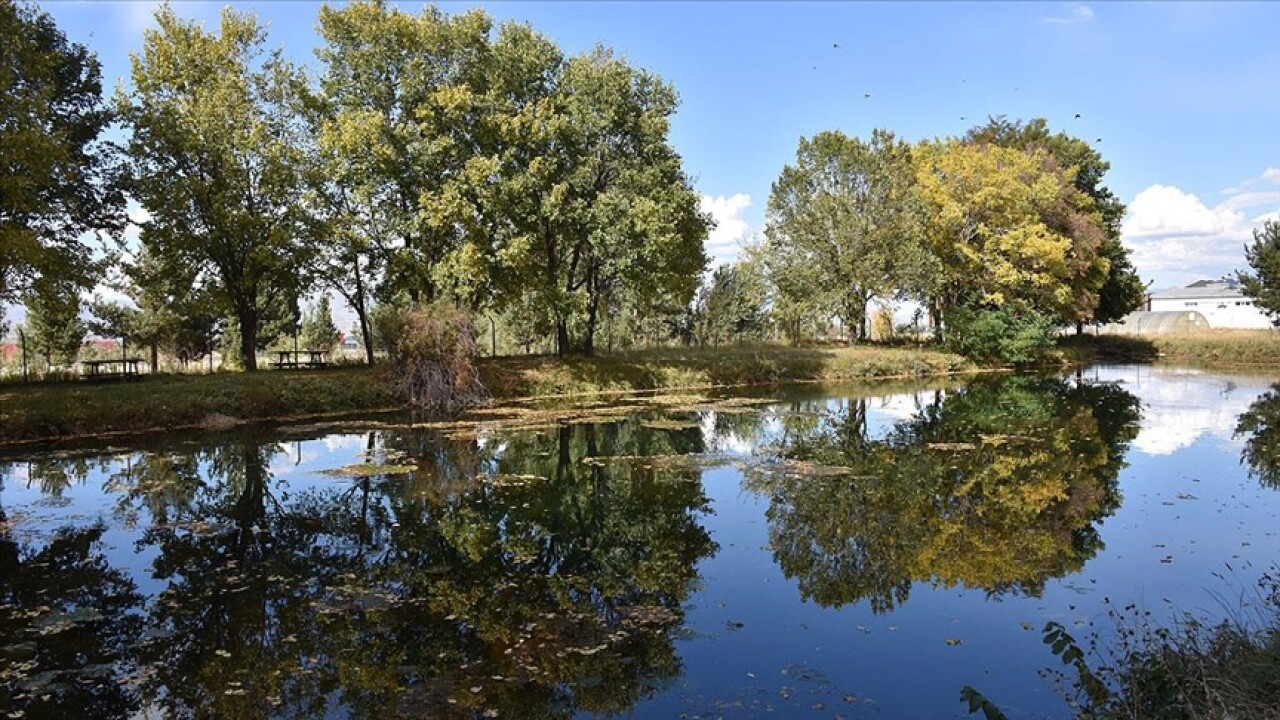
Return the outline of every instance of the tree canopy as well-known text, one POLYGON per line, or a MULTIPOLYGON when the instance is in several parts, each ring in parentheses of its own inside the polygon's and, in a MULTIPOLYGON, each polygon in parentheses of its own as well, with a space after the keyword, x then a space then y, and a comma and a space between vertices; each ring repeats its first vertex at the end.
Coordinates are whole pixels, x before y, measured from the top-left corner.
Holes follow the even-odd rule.
POLYGON ((15 301, 41 279, 87 289, 100 273, 103 259, 86 240, 95 232, 119 229, 123 221, 123 197, 119 183, 114 182, 112 153, 99 137, 113 116, 102 100, 100 69, 97 59, 82 45, 68 41, 49 15, 13 0, 0 0, 0 37, 5 38, 4 61, 0 63, 0 187, 0 302, 15 301))
POLYGON ((1267 220, 1262 227, 1253 231, 1253 243, 1245 247, 1245 255, 1252 272, 1239 272, 1238 276, 1245 294, 1254 299, 1257 306, 1270 317, 1274 325, 1280 326, 1280 221, 1267 220))
POLYGON ((203 292, 218 309, 236 317, 240 334, 240 354, 244 369, 255 370, 258 335, 264 316, 306 286, 312 243, 306 242, 301 215, 300 127, 295 110, 301 77, 276 51, 262 58, 266 35, 254 17, 224 9, 217 32, 208 32, 197 22, 181 20, 167 4, 156 11, 157 28, 145 32, 142 53, 133 56, 133 92, 116 98, 121 114, 133 130, 128 146, 130 172, 129 190, 148 210, 152 218, 142 226, 141 244, 167 276, 194 272, 193 287, 203 292))
POLYGON ((919 297, 938 269, 920 242, 924 208, 916 194, 910 146, 885 130, 875 130, 869 142, 830 131, 800 141, 795 165, 785 166, 770 194, 767 255, 782 294, 792 303, 806 301, 814 308, 839 317, 846 328, 853 328, 861 340, 867 337, 867 308, 871 300, 908 292, 919 297))

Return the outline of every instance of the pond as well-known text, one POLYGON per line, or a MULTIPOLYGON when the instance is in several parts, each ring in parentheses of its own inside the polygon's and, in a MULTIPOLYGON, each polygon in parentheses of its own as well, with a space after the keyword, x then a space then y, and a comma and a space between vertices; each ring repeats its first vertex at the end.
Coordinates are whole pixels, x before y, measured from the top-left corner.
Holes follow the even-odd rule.
POLYGON ((1114 613, 1131 606, 1165 620, 1185 611, 1228 617, 1280 554, 1280 393, 1269 380, 1146 366, 1097 367, 1064 376, 1011 376, 859 387, 803 385, 738 393, 630 398, 615 406, 524 407, 471 422, 417 428, 391 419, 145 440, 134 445, 35 453, 0 463, 0 716, 99 718, 172 717, 804 717, 827 718, 968 717, 960 689, 974 686, 1012 718, 1071 717, 1064 691, 1046 669, 1062 668, 1041 637, 1047 621, 1104 644, 1115 634, 1114 613))

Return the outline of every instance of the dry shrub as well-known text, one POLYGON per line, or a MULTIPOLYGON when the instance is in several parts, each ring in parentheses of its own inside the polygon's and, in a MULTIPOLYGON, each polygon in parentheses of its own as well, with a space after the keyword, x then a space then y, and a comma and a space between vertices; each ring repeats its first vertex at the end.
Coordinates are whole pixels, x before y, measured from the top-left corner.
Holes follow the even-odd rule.
POLYGON ((477 353, 474 324, 469 314, 451 305, 436 303, 399 311, 393 322, 388 322, 388 347, 393 367, 393 375, 397 390, 410 406, 433 415, 453 414, 488 400, 489 394, 480 380, 474 361, 477 353))

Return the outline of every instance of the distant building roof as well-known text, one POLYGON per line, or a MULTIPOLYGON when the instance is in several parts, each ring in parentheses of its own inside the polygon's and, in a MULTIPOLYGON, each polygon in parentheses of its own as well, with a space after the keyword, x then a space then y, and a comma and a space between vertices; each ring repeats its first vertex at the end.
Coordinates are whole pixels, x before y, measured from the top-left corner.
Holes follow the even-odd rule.
POLYGON ((1177 299, 1239 298, 1244 297, 1238 283, 1233 280, 1201 280, 1181 288, 1171 288, 1155 292, 1150 296, 1154 300, 1177 299))

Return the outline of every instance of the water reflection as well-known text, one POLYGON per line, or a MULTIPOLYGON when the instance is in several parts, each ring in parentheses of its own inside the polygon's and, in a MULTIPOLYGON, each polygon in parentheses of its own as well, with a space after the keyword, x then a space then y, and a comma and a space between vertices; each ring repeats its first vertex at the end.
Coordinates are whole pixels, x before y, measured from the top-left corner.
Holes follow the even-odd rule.
POLYGON ((152 448, 35 457, 0 466, 0 715, 22 712, 28 717, 566 717, 580 714, 787 716, 823 709, 863 716, 928 717, 952 712, 959 687, 978 681, 990 696, 1037 717, 1070 717, 1034 685, 1045 656, 1036 629, 1048 619, 1081 624, 1106 613, 1103 599, 1200 598, 1200 580, 1229 560, 1237 568, 1275 555, 1277 498, 1275 447, 1280 392, 1240 378, 1105 368, 1067 380, 1024 377, 837 389, 806 385, 725 397, 669 396, 667 400, 523 418, 523 430, 453 424, 441 434, 369 423, 154 441, 152 448), (1191 429, 1175 448, 1156 440, 1177 421, 1191 429))
POLYGON ((115 466, 106 483, 119 496, 113 513, 145 525, 133 549, 153 558, 149 570, 162 589, 143 606, 132 585, 94 548, 102 529, 61 534, 41 550, 4 545, 6 690, 0 711, 52 716, 127 717, 141 711, 175 717, 478 716, 563 717, 581 711, 616 714, 661 688, 682 672, 672 639, 697 576, 696 563, 717 549, 698 518, 710 510, 696 469, 657 470, 639 463, 584 463, 592 456, 699 451, 700 432, 650 432, 636 425, 569 425, 547 433, 511 436, 500 446, 473 438, 424 439, 420 434, 368 435, 364 454, 370 473, 347 467, 342 475, 309 487, 295 486, 272 474, 285 448, 246 440, 202 448, 173 448, 131 457, 115 466), (78 668, 82 677, 72 689, 32 701, 51 672, 78 668), (53 639, 33 636, 73 611, 74 626, 53 639))
POLYGON ((866 600, 876 612, 886 612, 906 601, 914 582, 982 589, 990 594, 1039 594, 1047 581, 1077 570, 1103 547, 1095 524, 1119 507, 1117 480, 1127 446, 1137 433, 1140 416, 1138 399, 1113 384, 1078 384, 1056 379, 1010 377, 977 381, 957 392, 937 392, 914 418, 897 422, 882 438, 869 435, 865 400, 854 400, 839 410, 786 416, 781 437, 771 451, 780 462, 762 465, 747 474, 746 487, 769 498, 769 535, 774 556, 786 576, 797 579, 802 596, 825 606, 840 606, 866 600))
POLYGON ((1252 403, 1248 410, 1240 415, 1235 427, 1236 436, 1246 436, 1241 454, 1241 461, 1248 467, 1250 475, 1266 487, 1280 490, 1280 384, 1276 384, 1252 403))
POLYGON ((109 565, 102 548, 103 526, 58 529, 42 547, 18 542, 12 536, 10 519, 0 510, 0 660, 0 709, 7 717, 46 718, 82 717, 100 718, 127 717, 134 705, 130 691, 117 681, 132 665, 132 645, 143 623, 136 613, 143 601, 132 581, 109 565))

